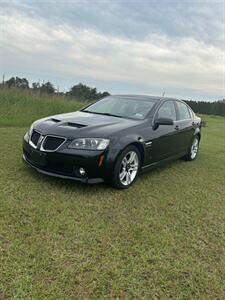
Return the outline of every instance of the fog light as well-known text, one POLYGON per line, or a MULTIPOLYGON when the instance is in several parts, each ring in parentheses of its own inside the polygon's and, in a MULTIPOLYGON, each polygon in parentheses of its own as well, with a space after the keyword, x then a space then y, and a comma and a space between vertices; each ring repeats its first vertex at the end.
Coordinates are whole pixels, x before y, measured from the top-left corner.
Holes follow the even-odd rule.
POLYGON ((84 176, 86 173, 85 169, 83 168, 79 168, 79 171, 80 175, 84 176))

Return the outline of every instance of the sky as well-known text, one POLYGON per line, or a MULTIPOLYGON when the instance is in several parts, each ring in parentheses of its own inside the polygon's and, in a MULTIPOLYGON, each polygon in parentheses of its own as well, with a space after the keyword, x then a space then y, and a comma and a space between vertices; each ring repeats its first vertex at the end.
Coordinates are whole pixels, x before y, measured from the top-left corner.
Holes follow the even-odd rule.
POLYGON ((50 81, 61 91, 66 91, 75 84, 81 82, 102 91, 108 91, 112 94, 136 94, 161 95, 164 91, 166 96, 187 99, 211 101, 225 98, 225 0, 217 1, 210 0, 202 1, 132 0, 126 1, 122 0, 48 1, 4 1, 0 0, 0 79, 4 73, 7 80, 12 76, 26 77, 30 82, 39 81, 50 81))

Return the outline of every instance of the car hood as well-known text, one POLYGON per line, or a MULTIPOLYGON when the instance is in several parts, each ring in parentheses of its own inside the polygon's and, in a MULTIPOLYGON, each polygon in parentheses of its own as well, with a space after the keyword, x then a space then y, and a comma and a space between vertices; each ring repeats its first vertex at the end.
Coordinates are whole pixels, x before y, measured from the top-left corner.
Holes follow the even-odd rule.
POLYGON ((109 137, 118 132, 124 129, 132 127, 140 124, 140 121, 138 120, 127 119, 90 113, 79 111, 75 112, 69 113, 64 114, 56 115, 39 120, 33 124, 35 129, 41 132, 41 134, 46 135, 46 134, 67 137, 65 138, 71 139, 79 137, 109 137))

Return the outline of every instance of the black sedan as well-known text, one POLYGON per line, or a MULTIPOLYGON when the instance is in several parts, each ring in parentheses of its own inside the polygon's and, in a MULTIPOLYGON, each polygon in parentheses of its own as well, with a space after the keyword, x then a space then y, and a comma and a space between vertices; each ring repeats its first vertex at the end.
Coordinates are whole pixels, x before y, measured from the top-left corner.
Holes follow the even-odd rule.
POLYGON ((135 180, 138 174, 144 170, 181 157, 191 161, 197 157, 201 135, 201 120, 184 101, 171 98, 129 95, 108 96, 76 112, 57 115, 41 119, 33 123, 30 129, 25 135, 23 141, 23 158, 26 163, 38 171, 48 175, 76 180, 87 183, 95 183, 103 181, 111 183, 117 188, 128 188, 135 180))

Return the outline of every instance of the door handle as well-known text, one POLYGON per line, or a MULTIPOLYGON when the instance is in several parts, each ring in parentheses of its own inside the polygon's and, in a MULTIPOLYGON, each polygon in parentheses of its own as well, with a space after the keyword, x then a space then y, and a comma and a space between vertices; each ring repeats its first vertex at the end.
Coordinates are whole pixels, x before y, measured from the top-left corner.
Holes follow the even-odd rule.
POLYGON ((179 130, 180 129, 179 125, 176 125, 175 128, 175 130, 179 130))

